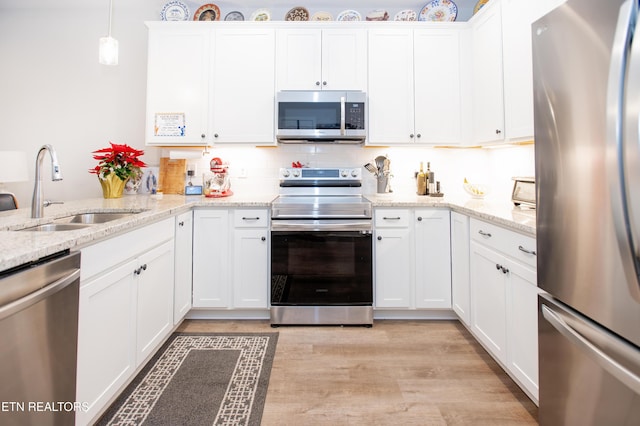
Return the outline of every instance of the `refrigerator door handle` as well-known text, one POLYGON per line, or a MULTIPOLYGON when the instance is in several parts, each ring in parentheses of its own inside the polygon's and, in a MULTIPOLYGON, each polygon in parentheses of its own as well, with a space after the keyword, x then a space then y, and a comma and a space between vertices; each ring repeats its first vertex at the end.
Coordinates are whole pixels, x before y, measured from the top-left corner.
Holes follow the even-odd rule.
POLYGON ((625 109, 625 93, 633 93, 627 91, 626 85, 627 81, 626 70, 631 57, 633 35, 638 13, 638 7, 637 0, 626 0, 620 8, 612 49, 607 91, 607 154, 606 162, 610 191, 611 205, 617 239, 619 245, 630 294, 636 301, 640 302, 640 262, 636 252, 637 248, 629 217, 628 194, 629 188, 626 179, 625 145, 623 135, 623 116, 625 109))
MULTIPOLYGON (((559 332, 566 338, 577 346, 588 356, 596 362, 605 370, 640 396, 640 377, 621 364, 612 357, 606 353, 570 325, 569 322, 575 323, 575 321, 560 312, 556 311, 544 304, 541 304, 541 310, 544 318, 559 332)), ((629 344, 593 328, 590 334, 597 335, 599 340, 608 348, 613 355, 625 360, 630 363, 640 363, 633 354, 636 350, 629 344)), ((584 323, 582 328, 586 327, 590 328, 588 324, 584 323)))

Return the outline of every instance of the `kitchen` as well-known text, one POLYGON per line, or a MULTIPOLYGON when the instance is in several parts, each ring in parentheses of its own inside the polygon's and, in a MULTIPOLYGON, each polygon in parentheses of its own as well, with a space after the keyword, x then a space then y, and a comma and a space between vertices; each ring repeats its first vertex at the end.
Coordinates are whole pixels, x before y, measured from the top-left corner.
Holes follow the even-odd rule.
MULTIPOLYGON (((95 40, 104 34, 98 15, 104 15, 86 5, 74 4, 72 9, 40 8, 48 12, 47 18, 34 18, 28 2, 1 14, 3 27, 15 41, 15 34, 21 34, 27 45, 7 43, 6 47, 18 60, 7 72, 5 92, 12 103, 2 103, 3 118, 10 124, 4 125, 3 144, 3 149, 25 149, 31 143, 33 153, 45 141, 54 145, 62 163, 87 166, 65 167, 65 180, 61 182, 44 181, 46 198, 68 201, 101 196, 99 186, 86 171, 93 166, 90 152, 101 147, 109 140, 146 149, 145 161, 150 164, 157 163, 160 157, 170 155, 170 151, 144 146, 145 97, 146 57, 139 53, 146 51, 146 30, 140 22, 156 20, 162 5, 159 1, 156 7, 116 6, 114 37, 120 21, 129 23, 118 36, 121 48, 120 64, 117 68, 97 65, 95 40), (87 31, 86 38, 66 32, 79 26, 87 31), (34 28, 51 28, 52 34, 33 36, 34 28), (33 93, 41 98, 41 102, 27 101, 23 93, 33 93), (117 7, 130 7, 123 16, 117 13, 117 7), (48 64, 45 77, 39 71, 43 62, 48 64), (38 56, 24 56, 24 51, 38 52, 38 56), (72 54, 77 51, 86 52, 81 59, 72 54), (38 117, 38 125, 31 126, 33 116, 38 117), (86 118, 87 105, 91 106, 92 114, 86 118), (51 48, 43 47, 42 43, 53 43, 51 48), (74 18, 73 13, 82 14, 82 19, 74 18), (50 111, 64 111, 62 117, 50 111), (127 31, 131 31, 131 41, 126 38, 127 31), (51 85, 52 78, 62 83, 51 85), (67 122, 74 116, 73 127, 67 122), (65 26, 66 18, 73 22, 65 26)), ((509 204, 512 176, 533 175, 533 145, 525 144, 491 149, 450 148, 446 149, 393 147, 299 146, 270 148, 216 147, 210 151, 230 163, 233 190, 238 196, 276 194, 278 184, 278 167, 297 161, 317 167, 362 165, 379 155, 387 155, 392 161, 394 195, 412 196, 415 190, 414 174, 420 161, 429 161, 446 196, 462 198, 461 205, 469 199, 462 186, 464 179, 488 184, 491 190, 486 200, 509 204)), ((27 206, 32 188, 30 183, 15 183, 9 188, 17 194, 21 206, 27 206)), ((363 176, 363 193, 375 193, 375 180, 368 174, 363 176)), ((209 157, 195 164, 199 171, 206 170, 209 157)), ((57 205, 47 209, 45 215, 56 212, 57 205)))

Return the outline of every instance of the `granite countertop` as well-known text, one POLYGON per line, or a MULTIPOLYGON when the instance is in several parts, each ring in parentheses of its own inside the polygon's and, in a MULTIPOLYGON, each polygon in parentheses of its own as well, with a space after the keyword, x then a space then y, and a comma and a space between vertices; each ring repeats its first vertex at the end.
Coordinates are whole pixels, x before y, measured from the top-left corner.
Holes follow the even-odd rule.
MULTIPOLYGON (((180 195, 165 195, 159 200, 146 195, 127 196, 117 199, 108 199, 98 198, 70 201, 60 205, 53 205, 46 208, 43 219, 30 219, 30 208, 0 212, 0 272, 66 249, 77 249, 109 237, 115 236, 141 226, 186 212, 195 207, 258 207, 269 208, 277 194, 249 195, 236 195, 226 198, 187 197, 180 195), (25 228, 53 222, 57 219, 72 215, 92 212, 130 212, 135 214, 120 219, 75 230, 55 232, 37 232, 19 231, 25 228)), ((411 195, 383 194, 365 195, 372 203, 373 207, 434 207, 447 208, 479 219, 488 221, 531 236, 535 236, 535 211, 516 208, 510 203, 496 203, 466 198, 455 199, 449 197, 439 198, 411 195)))

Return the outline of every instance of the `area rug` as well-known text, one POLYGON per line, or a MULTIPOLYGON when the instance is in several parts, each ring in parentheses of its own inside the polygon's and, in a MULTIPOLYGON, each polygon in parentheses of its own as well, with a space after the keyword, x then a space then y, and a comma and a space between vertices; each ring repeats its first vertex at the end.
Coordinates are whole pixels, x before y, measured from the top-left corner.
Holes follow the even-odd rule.
POLYGON ((99 420, 98 425, 260 425, 277 340, 279 333, 223 333, 174 333, 152 359, 99 420))

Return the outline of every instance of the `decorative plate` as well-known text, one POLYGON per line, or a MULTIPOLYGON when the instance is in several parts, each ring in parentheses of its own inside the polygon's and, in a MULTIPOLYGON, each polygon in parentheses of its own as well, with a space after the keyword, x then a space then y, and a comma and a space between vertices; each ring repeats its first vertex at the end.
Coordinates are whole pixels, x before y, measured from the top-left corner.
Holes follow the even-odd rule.
POLYGON ((368 21, 386 21, 389 19, 389 15, 387 11, 382 9, 376 9, 378 10, 373 10, 366 15, 365 20, 368 21))
POLYGON ((394 21, 416 21, 417 19, 417 14, 414 10, 408 9, 398 12, 394 17, 394 21))
POLYGON ((226 21, 244 21, 244 16, 241 12, 237 11, 232 11, 227 14, 224 19, 226 21))
POLYGON ((444 22, 448 21, 450 22, 455 21, 457 14, 457 6, 452 0, 433 0, 426 4, 419 13, 418 18, 419 21, 433 21, 444 22))
POLYGON ((270 21, 271 19, 271 14, 269 10, 265 9, 257 9, 257 10, 253 12, 250 18, 251 21, 270 21))
POLYGON ((311 18, 312 21, 333 21, 333 17, 330 12, 320 11, 315 13, 314 14, 311 18))
POLYGON ((285 21, 308 21, 310 16, 308 10, 303 7, 295 7, 289 10, 285 16, 285 21))
POLYGON ((193 21, 220 21, 220 10, 218 6, 214 4, 206 4, 198 8, 195 13, 193 17, 193 21))
POLYGON ((189 10, 186 4, 180 1, 175 0, 169 2, 165 4, 161 12, 161 19, 164 21, 185 21, 189 19, 190 15, 189 10))
POLYGON ((360 13, 354 10, 344 10, 337 15, 336 21, 361 21, 361 17, 360 13))
POLYGON ((474 7, 473 14, 475 15, 489 0, 479 0, 474 7))

